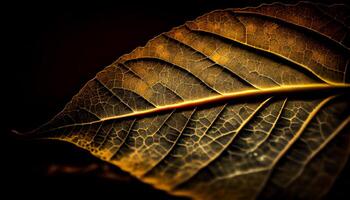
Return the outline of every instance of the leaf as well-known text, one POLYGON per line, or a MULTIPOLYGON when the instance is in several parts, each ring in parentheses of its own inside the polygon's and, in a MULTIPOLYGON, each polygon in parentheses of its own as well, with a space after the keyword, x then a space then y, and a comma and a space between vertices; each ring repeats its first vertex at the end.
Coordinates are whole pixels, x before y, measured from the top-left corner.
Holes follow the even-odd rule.
POLYGON ((198 199, 232 199, 285 198, 317 199, 326 194, 349 156, 350 146, 349 123, 350 119, 349 90, 349 74, 347 70, 349 63, 349 9, 340 5, 329 6, 304 3, 292 5, 277 3, 250 8, 220 10, 209 13, 160 35, 148 42, 147 45, 121 57, 90 80, 59 114, 46 124, 28 134, 29 137, 64 140, 87 150, 96 156, 119 167, 145 182, 176 195, 182 195, 198 199))

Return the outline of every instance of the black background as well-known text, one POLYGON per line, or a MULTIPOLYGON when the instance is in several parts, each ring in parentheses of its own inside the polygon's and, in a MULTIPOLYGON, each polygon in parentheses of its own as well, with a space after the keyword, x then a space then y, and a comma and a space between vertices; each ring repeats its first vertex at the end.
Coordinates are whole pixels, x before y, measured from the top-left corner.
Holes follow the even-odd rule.
MULTIPOLYGON (((143 46, 148 40, 161 33, 214 9, 252 5, 270 1, 208 1, 204 0, 190 1, 170 1, 141 3, 133 0, 126 0, 125 2, 117 1, 113 4, 105 4, 101 2, 97 4, 87 3, 76 4, 68 3, 27 3, 15 2, 10 5, 1 5, 2 58, 1 71, 2 102, 0 143, 2 156, 0 162, 1 169, 0 176, 2 195, 21 196, 49 199, 51 197, 62 197, 75 196, 81 198, 98 195, 102 198, 112 196, 116 199, 136 199, 140 198, 163 199, 177 199, 133 179, 127 181, 107 180, 98 176, 94 173, 47 175, 47 168, 51 165, 71 165, 84 167, 92 163, 101 163, 99 160, 70 144, 56 141, 38 141, 22 140, 11 135, 11 128, 20 131, 28 131, 47 121, 62 109, 72 96, 77 93, 82 86, 98 72, 122 55, 129 52, 138 46, 143 46)), ((346 192, 350 185, 349 162, 326 199, 346 199, 346 192)), ((127 177, 128 175, 116 168, 112 168, 116 173, 127 177)), ((328 1, 332 3, 346 1, 328 1)))

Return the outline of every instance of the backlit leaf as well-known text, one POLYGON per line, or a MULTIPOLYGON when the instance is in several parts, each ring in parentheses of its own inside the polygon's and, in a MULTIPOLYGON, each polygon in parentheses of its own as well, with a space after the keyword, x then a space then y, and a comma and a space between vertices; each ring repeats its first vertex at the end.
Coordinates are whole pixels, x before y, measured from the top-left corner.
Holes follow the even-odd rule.
POLYGON ((160 35, 150 41, 143 47, 121 57, 90 80, 59 114, 46 124, 28 134, 35 138, 47 138, 67 141, 87 150, 96 156, 123 169, 143 181, 172 194, 186 196, 197 199, 224 199, 289 198, 316 199, 322 197, 329 189, 348 158, 350 147, 349 123, 350 119, 349 80, 349 9, 340 5, 330 6, 301 3, 290 5, 276 3, 252 8, 230 9, 214 11, 160 35))

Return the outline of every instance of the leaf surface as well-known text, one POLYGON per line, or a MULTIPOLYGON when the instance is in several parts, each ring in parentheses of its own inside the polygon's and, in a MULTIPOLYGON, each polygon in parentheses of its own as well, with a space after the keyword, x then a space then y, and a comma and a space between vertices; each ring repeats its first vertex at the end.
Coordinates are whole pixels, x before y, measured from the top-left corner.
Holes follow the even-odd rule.
POLYGON ((321 198, 329 189, 348 158, 350 147, 349 123, 350 119, 349 90, 349 46, 348 8, 339 5, 331 6, 319 5, 302 2, 294 5, 275 3, 252 8, 230 9, 214 11, 160 35, 150 41, 143 47, 123 56, 100 72, 81 89, 58 115, 46 124, 31 132, 32 137, 64 140, 87 150, 96 156, 123 169, 145 182, 176 195, 182 195, 197 199, 242 199, 269 198, 321 198))

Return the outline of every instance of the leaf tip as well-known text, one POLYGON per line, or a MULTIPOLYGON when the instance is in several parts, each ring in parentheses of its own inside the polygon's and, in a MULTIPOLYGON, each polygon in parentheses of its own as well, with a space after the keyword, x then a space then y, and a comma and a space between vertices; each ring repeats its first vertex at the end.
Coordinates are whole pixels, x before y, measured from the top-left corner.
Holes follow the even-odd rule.
POLYGON ((13 137, 22 138, 20 139, 24 138, 27 139, 32 138, 30 139, 36 138, 32 136, 34 135, 36 131, 35 130, 26 132, 21 132, 15 129, 11 129, 10 132, 13 137))
POLYGON ((13 134, 21 136, 24 134, 14 129, 12 129, 9 131, 13 134))

